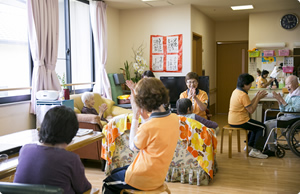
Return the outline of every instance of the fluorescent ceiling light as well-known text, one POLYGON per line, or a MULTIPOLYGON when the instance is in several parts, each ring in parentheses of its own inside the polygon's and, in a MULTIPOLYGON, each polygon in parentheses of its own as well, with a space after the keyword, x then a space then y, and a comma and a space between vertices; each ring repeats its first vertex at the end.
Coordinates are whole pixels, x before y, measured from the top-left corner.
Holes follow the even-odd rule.
POLYGON ((253 9, 253 5, 243 5, 241 6, 231 6, 231 9, 234 10, 240 10, 253 9))
POLYGON ((144 2, 159 1, 165 1, 163 0, 140 0, 144 2))

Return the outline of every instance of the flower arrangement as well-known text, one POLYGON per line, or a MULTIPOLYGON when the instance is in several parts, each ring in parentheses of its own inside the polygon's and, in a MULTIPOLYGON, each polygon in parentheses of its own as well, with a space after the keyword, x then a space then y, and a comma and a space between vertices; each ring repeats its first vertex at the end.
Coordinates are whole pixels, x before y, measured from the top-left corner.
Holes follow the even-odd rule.
POLYGON ((132 80, 132 81, 137 83, 141 78, 143 73, 147 68, 148 67, 146 61, 143 57, 143 52, 144 48, 142 43, 138 48, 136 51, 133 47, 132 49, 134 54, 134 59, 133 66, 135 77, 130 79, 132 80))

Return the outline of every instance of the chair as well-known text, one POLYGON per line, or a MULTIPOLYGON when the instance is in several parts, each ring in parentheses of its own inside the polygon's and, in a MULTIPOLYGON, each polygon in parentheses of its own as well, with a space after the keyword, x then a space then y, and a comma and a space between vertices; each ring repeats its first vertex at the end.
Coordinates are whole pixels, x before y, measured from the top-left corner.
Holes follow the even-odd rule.
MULTIPOLYGON (((181 138, 177 141, 177 145, 165 179, 166 182, 177 182, 200 186, 204 185, 208 185, 210 181, 212 181, 214 176, 217 172, 216 150, 217 140, 213 130, 205 127, 199 122, 189 118, 179 117, 181 138), (204 141, 199 146, 198 151, 191 142, 192 138, 196 138, 196 136, 204 141), (197 157, 199 153, 207 157, 197 157), (206 147, 200 152, 200 147, 206 147), (201 164, 207 164, 205 167, 201 166, 201 164), (200 134, 205 138, 203 139, 200 134)), ((128 143, 131 123, 130 122, 132 115, 121 115, 108 122, 110 123, 102 130, 106 137, 102 139, 102 158, 108 161, 106 163, 105 174, 110 175, 113 169, 125 166, 131 164, 138 152, 130 150, 128 143), (118 131, 114 131, 111 129, 116 129, 117 127, 118 131)))
MULTIPOLYGON (((121 84, 124 84, 125 82, 124 75, 122 74, 117 74, 109 73, 108 76, 110 82, 112 95, 112 99, 115 103, 116 105, 121 107, 124 108, 131 108, 131 104, 120 104, 119 105, 117 97, 122 95, 126 93, 124 92, 126 91, 122 90, 121 84)), ((129 92, 130 94, 130 91, 129 92)))
POLYGON ((281 119, 279 118, 285 114, 294 115, 300 115, 300 112, 281 112, 280 110, 276 109, 267 109, 265 112, 265 123, 267 116, 268 112, 279 112, 274 120, 276 122, 276 126, 270 131, 264 146, 263 151, 266 149, 267 144, 274 144, 275 146, 275 153, 276 157, 281 158, 285 156, 285 150, 291 149, 291 151, 295 154, 300 157, 300 148, 299 146, 300 138, 299 134, 300 130, 300 117, 295 116, 297 117, 286 119, 281 119), (269 142, 269 140, 274 131, 274 142, 269 142), (277 137, 278 130, 279 128, 281 132, 279 136, 277 137))
POLYGON ((53 194, 63 194, 64 192, 65 191, 61 188, 54 186, 45 185, 31 184, 10 183, 8 183, 10 182, 0 182, 0 193, 6 194, 4 193, 15 194, 30 194, 34 193, 53 194))
POLYGON ((168 187, 166 183, 163 184, 163 185, 158 188, 154 190, 146 191, 137 190, 129 189, 123 189, 121 192, 121 194, 123 194, 125 191, 125 193, 134 194, 134 193, 137 194, 155 194, 159 193, 166 192, 170 194, 171 194, 171 192, 168 187))
POLYGON ((223 140, 224 130, 228 130, 228 138, 229 142, 228 143, 228 157, 231 158, 232 158, 232 132, 233 130, 237 131, 237 138, 238 152, 241 152, 240 143, 240 130, 245 130, 246 136, 246 148, 247 158, 248 156, 248 134, 247 130, 246 130, 242 128, 236 128, 229 126, 231 125, 226 125, 222 128, 221 135, 221 149, 220 153, 224 152, 223 151, 223 140))

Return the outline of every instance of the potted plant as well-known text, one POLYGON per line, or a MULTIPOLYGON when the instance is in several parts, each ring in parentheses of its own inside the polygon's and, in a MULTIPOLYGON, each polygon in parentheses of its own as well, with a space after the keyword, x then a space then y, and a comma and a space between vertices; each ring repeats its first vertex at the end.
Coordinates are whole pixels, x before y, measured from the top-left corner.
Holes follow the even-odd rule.
POLYGON ((61 83, 61 85, 63 89, 63 96, 65 100, 69 100, 70 98, 70 93, 68 88, 66 84, 65 78, 65 74, 64 72, 62 78, 61 76, 57 74, 57 76, 59 80, 61 83))
POLYGON ((125 63, 124 61, 124 68, 119 68, 124 71, 123 72, 123 73, 126 80, 130 80, 130 69, 127 59, 125 63))

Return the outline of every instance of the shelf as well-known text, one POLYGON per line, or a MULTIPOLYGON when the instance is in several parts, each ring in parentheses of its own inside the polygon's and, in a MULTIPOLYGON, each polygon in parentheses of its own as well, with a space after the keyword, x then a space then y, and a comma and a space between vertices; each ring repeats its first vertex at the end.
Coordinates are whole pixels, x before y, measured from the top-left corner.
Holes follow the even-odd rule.
POLYGON ((300 57, 300 55, 290 55, 288 56, 266 56, 252 57, 248 57, 251 58, 256 58, 269 57, 300 57))

